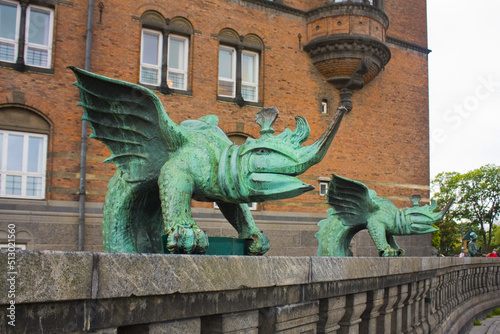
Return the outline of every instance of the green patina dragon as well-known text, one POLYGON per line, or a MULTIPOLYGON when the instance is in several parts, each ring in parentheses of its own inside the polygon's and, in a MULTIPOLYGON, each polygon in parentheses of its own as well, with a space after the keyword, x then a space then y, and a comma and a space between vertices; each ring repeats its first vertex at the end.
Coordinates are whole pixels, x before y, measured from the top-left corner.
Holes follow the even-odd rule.
POLYGON ((328 130, 316 141, 308 146, 301 146, 309 138, 310 130, 306 120, 300 116, 296 117, 297 126, 294 131, 287 129, 278 135, 274 135, 273 125, 279 113, 275 107, 263 109, 256 114, 255 120, 261 127, 261 137, 257 139, 250 138, 241 146, 235 145, 218 126, 218 119, 214 114, 195 120, 187 120, 178 125, 169 118, 158 97, 151 91, 141 86, 97 75, 71 66, 76 76, 84 114, 83 119, 88 121, 93 131, 91 137, 101 141, 110 149, 111 157, 105 161, 113 163, 119 168, 109 183, 103 211, 103 243, 106 252, 162 252, 161 234, 166 234, 166 250, 171 253, 205 253, 208 247, 208 238, 191 217, 190 200, 216 202, 222 213, 237 231, 239 238, 253 239, 247 253, 254 255, 264 254, 269 248, 269 239, 256 226, 246 203, 294 197, 315 188, 295 177, 323 159, 338 129, 347 109, 340 106, 328 130))
POLYGON ((430 205, 418 206, 421 196, 417 195, 410 197, 413 206, 402 210, 398 209, 391 201, 378 197, 375 191, 368 188, 362 183, 335 175, 332 175, 327 195, 327 203, 333 208, 327 209, 328 217, 318 223, 320 229, 315 236, 319 241, 318 256, 353 256, 350 246, 351 241, 355 234, 364 229, 368 229, 369 233, 373 240, 380 256, 389 257, 404 255, 404 250, 397 245, 394 236, 429 233, 438 230, 432 225, 443 218, 453 202, 453 198, 442 211, 436 212, 437 204, 433 199, 430 205))

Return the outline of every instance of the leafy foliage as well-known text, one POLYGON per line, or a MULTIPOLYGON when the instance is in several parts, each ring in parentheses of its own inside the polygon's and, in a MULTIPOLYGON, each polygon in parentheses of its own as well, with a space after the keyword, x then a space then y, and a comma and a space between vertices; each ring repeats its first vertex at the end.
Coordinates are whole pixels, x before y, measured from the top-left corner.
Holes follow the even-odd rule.
POLYGON ((448 249, 453 249, 453 245, 459 236, 461 238, 460 232, 474 231, 478 236, 478 243, 480 247, 483 246, 483 252, 489 252, 492 239, 492 232, 495 220, 499 218, 500 214, 500 167, 493 165, 487 165, 463 174, 453 172, 439 173, 432 182, 433 188, 437 190, 433 197, 437 202, 439 206, 444 206, 450 198, 455 198, 455 202, 446 217, 439 225, 441 236, 441 243, 440 248, 448 249))

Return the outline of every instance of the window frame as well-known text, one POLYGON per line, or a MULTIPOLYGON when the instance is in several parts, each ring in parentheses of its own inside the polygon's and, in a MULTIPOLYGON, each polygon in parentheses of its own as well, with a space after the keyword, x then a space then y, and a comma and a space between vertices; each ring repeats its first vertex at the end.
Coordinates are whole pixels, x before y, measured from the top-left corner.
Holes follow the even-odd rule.
POLYGON ((19 131, 3 130, 0 129, 0 134, 3 134, 2 146, 0 150, 0 198, 36 199, 45 199, 46 187, 47 153, 48 145, 48 135, 39 133, 23 132, 19 131), (8 140, 5 139, 10 135, 23 136, 23 150, 21 171, 12 171, 7 169, 8 155, 8 140), (39 172, 28 172, 28 153, 29 145, 27 145, 30 137, 38 138, 42 138, 41 169, 39 172), (21 176, 21 194, 6 194, 6 182, 7 176, 21 176), (27 188, 27 179, 31 177, 41 178, 40 195, 31 196, 26 194, 27 188))
POLYGON ((222 97, 235 98, 236 96, 237 66, 237 53, 236 48, 224 45, 219 45, 219 52, 218 84, 217 95, 222 97), (220 58, 221 50, 230 51, 231 53, 231 78, 223 77, 220 76, 221 72, 220 63, 220 58), (221 81, 228 82, 232 83, 232 95, 228 95, 220 94, 221 87, 220 83, 221 81))
POLYGON ((0 37, 0 42, 2 42, 8 44, 14 44, 14 52, 13 61, 4 60, 0 60, 2 62, 10 63, 15 64, 17 60, 18 56, 19 48, 19 39, 20 29, 21 11, 21 7, 19 3, 17 2, 5 0, 0 0, 0 4, 1 3, 8 5, 8 4, 17 6, 16 7, 16 14, 15 29, 14 40, 9 39, 2 37, 0 37))
POLYGON ((166 53, 167 61, 167 68, 166 72, 167 78, 167 84, 170 89, 176 89, 186 91, 187 89, 188 74, 189 64, 189 38, 181 35, 175 34, 168 34, 168 38, 167 55, 166 53), (174 68, 170 66, 170 57, 172 48, 171 47, 171 39, 178 40, 183 40, 183 68, 181 69, 174 68), (169 73, 179 74, 183 75, 183 84, 181 88, 168 85, 169 79, 169 73))
POLYGON ((139 84, 143 85, 151 89, 158 90, 163 94, 169 94, 174 93, 187 95, 191 95, 191 91, 189 89, 189 80, 191 37, 189 34, 170 30, 150 24, 143 24, 141 30, 140 63, 139 84), (159 34, 159 53, 158 57, 159 63, 159 83, 153 84, 142 81, 142 69, 143 65, 153 67, 149 64, 143 63, 143 37, 144 31, 148 31, 151 33, 159 34), (184 46, 184 69, 180 71, 174 68, 168 66, 168 61, 170 53, 169 43, 171 37, 181 39, 185 41, 184 46), (184 76, 184 81, 182 89, 174 87, 169 87, 168 82, 168 73, 182 73, 184 76))
POLYGON ((162 71, 163 51, 163 35, 161 31, 146 28, 142 28, 141 35, 141 41, 140 64, 140 70, 139 83, 146 85, 154 86, 159 87, 161 84, 162 71), (156 35, 158 36, 157 50, 157 55, 158 63, 155 65, 148 63, 144 63, 144 40, 145 42, 144 36, 145 34, 156 35), (155 85, 150 82, 142 82, 143 74, 143 67, 149 68, 158 71, 157 79, 155 85))
MULTIPOLYGON (((0 65, 4 67, 11 68, 20 72, 30 71, 50 74, 54 73, 54 64, 53 60, 54 46, 55 16, 55 6, 51 4, 46 5, 41 2, 35 2, 38 4, 31 4, 32 1, 23 2, 19 1, 4 0, 0 0, 0 3, 16 5, 16 24, 14 61, 4 60, 0 60, 0 65), (47 46, 28 42, 29 34, 29 28, 30 24, 29 19, 32 7, 49 13, 49 30, 48 41, 47 46), (47 50, 47 66, 41 66, 34 64, 28 64, 26 60, 29 47, 33 48, 47 50)), ((0 38, 1 42, 12 43, 12 41, 5 38, 0 38)))
POLYGON ((243 51, 242 49, 242 58, 241 62, 242 72, 243 70, 243 56, 246 56, 251 55, 255 58, 254 62, 253 75, 255 79, 254 83, 246 81, 243 80, 243 76, 242 74, 241 90, 243 96, 243 92, 244 86, 251 87, 255 88, 254 98, 252 99, 246 100, 245 98, 245 101, 254 102, 258 102, 259 92, 259 57, 259 53, 252 51, 244 49, 243 51))
POLYGON ((327 196, 329 186, 329 182, 325 181, 319 181, 319 187, 318 191, 320 196, 327 196), (323 192, 323 188, 322 190, 323 186, 324 187, 324 191, 323 192))
MULTIPOLYGON (((233 50, 233 55, 232 59, 233 65, 232 71, 234 78, 234 93, 232 96, 220 94, 220 83, 221 79, 220 74, 220 68, 218 70, 217 99, 219 101, 236 103, 240 107, 247 105, 263 107, 263 104, 260 100, 260 80, 261 68, 260 70, 261 63, 262 51, 260 50, 250 48, 243 46, 235 46, 229 43, 221 42, 219 45, 219 60, 220 58, 220 49, 233 50), (256 56, 255 62, 254 75, 256 81, 255 84, 243 81, 242 76, 242 69, 243 65, 242 62, 243 54, 251 54, 256 56), (242 92, 245 85, 250 86, 255 88, 255 99, 251 100, 244 99, 242 92)), ((218 66, 220 67, 220 61, 218 66)))
POLYGON ((53 42, 54 20, 54 10, 49 8, 35 5, 28 5, 26 12, 26 31, 25 38, 24 57, 24 61, 27 66, 48 69, 52 68, 52 50, 53 42), (29 42, 30 28, 30 19, 32 14, 32 9, 37 9, 40 11, 49 13, 49 28, 48 41, 46 46, 42 44, 38 44, 29 42), (28 52, 30 47, 36 49, 47 50, 47 66, 41 66, 33 64, 29 64, 27 61, 28 57, 28 52))

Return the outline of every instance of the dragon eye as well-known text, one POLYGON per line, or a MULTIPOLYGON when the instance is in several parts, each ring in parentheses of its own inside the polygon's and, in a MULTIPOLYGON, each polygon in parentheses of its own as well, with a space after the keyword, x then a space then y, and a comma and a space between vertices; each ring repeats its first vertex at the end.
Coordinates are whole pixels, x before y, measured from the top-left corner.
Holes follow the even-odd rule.
POLYGON ((256 151, 255 153, 259 155, 265 155, 269 153, 270 151, 267 149, 261 148, 257 150, 256 151))

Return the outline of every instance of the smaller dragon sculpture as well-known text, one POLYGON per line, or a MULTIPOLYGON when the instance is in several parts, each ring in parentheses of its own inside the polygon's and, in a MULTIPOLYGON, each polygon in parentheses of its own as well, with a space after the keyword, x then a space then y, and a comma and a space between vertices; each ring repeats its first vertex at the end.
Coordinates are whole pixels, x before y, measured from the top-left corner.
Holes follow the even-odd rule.
POLYGON ((379 256, 387 257, 404 256, 405 251, 397 245, 394 236, 431 233, 438 230, 432 225, 442 219, 452 204, 453 198, 443 210, 436 212, 437 204, 433 199, 430 205, 419 206, 420 195, 410 196, 413 206, 400 210, 390 201, 377 196, 375 191, 368 188, 362 183, 335 175, 332 175, 327 196, 327 203, 332 207, 327 210, 328 217, 318 223, 320 229, 315 236, 319 241, 318 256, 353 256, 350 246, 351 241, 355 234, 364 229, 368 229, 370 235, 379 252, 379 256))

